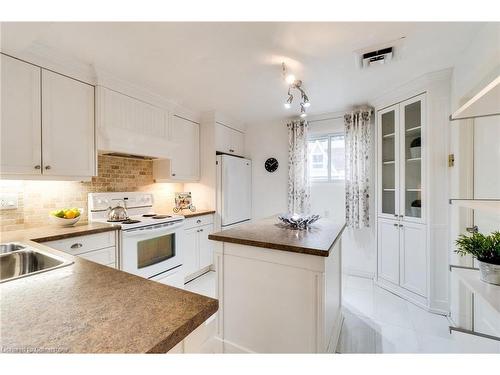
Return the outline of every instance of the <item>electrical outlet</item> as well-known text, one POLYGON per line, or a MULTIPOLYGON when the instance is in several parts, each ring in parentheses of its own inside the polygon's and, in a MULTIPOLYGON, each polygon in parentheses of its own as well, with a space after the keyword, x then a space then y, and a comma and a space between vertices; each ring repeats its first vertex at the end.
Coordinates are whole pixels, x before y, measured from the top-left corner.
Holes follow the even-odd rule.
POLYGON ((0 210, 18 209, 18 194, 16 193, 0 193, 0 210))

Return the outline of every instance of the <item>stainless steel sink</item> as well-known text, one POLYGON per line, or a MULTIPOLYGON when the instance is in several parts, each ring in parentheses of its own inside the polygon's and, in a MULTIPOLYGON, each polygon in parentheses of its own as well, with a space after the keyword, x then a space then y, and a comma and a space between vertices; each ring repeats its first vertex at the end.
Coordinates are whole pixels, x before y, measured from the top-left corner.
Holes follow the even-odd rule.
POLYGON ((17 279, 22 277, 29 276, 43 272, 49 271, 69 265, 74 263, 63 258, 26 245, 14 243, 8 243, 6 244, 0 244, 0 283, 17 279))

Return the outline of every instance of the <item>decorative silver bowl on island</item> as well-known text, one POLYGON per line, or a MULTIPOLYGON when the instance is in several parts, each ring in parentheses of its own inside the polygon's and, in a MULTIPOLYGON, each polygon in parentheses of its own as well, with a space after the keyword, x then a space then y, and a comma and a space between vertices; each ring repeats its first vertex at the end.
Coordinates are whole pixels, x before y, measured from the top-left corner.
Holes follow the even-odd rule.
POLYGON ((493 264, 481 261, 478 261, 480 272, 480 279, 485 282, 488 283, 496 285, 500 285, 500 265, 493 264))
POLYGON ((279 220, 288 226, 293 229, 305 229, 321 217, 318 215, 311 215, 289 214, 283 214, 278 216, 279 220))

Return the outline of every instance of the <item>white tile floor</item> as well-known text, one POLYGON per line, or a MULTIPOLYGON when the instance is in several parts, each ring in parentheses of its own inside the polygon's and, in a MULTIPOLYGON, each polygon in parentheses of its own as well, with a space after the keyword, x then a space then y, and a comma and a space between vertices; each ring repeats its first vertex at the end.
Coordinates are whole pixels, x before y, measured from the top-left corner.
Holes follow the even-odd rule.
MULTIPOLYGON (((344 323, 342 329, 337 352, 342 353, 459 353, 482 352, 497 352, 498 348, 495 343, 485 343, 483 339, 477 339, 468 335, 450 335, 448 331, 449 322, 447 317, 430 313, 377 286, 369 279, 351 276, 345 276, 343 282, 343 303, 344 323)), ((216 272, 209 272, 186 284, 185 289, 200 294, 215 298, 216 272)))
POLYGON ((213 298, 216 298, 216 272, 210 271, 193 280, 186 284, 185 285, 184 289, 203 295, 213 298))
POLYGON ((345 276, 343 282, 343 305, 344 321, 337 351, 341 353, 445 353, 498 352, 498 346, 495 342, 463 334, 450 335, 448 329, 450 323, 447 317, 430 313, 419 307, 375 285, 372 280, 353 276, 345 276))

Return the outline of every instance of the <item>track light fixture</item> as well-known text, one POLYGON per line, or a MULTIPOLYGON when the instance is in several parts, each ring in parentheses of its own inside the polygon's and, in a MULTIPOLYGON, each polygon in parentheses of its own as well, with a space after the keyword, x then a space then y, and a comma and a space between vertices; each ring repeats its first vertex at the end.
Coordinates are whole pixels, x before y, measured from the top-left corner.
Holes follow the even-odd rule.
POLYGON ((300 117, 305 118, 307 115, 306 110, 311 104, 307 95, 302 87, 302 81, 295 78, 294 74, 287 74, 286 64, 283 61, 282 66, 282 71, 285 82, 289 85, 288 90, 288 95, 287 99, 284 104, 286 109, 290 109, 292 105, 293 100, 293 96, 290 91, 293 89, 299 90, 301 99, 300 105, 301 111, 300 117))

